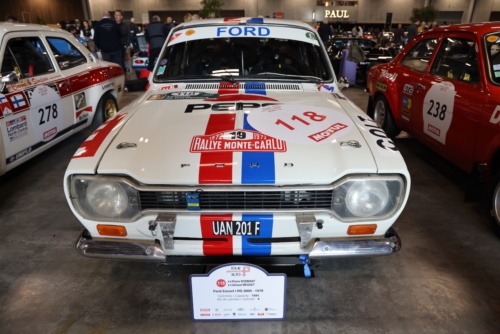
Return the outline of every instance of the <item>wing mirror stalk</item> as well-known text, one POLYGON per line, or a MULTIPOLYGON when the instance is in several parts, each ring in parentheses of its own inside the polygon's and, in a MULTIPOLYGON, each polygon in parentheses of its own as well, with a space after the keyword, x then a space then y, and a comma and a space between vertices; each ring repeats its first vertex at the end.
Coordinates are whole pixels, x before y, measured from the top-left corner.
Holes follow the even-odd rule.
POLYGON ((19 82, 19 77, 15 71, 11 72, 6 75, 2 76, 0 81, 1 85, 1 87, 0 92, 4 93, 8 84, 14 84, 19 82))
POLYGON ((350 83, 348 78, 346 77, 340 77, 337 82, 337 85, 340 91, 341 91, 346 88, 348 88, 350 83))

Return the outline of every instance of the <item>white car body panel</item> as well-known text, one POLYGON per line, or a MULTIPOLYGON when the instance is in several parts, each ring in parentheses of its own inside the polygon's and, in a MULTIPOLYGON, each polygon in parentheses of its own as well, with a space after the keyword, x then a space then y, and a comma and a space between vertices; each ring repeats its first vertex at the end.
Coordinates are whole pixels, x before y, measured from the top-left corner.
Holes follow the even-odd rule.
POLYGON ((89 55, 89 51, 69 33, 62 30, 36 25, 0 24, 1 61, 5 52, 8 41, 16 37, 38 37, 42 41, 51 61, 54 72, 22 79, 16 84, 7 85, 8 93, 0 96, 9 100, 11 96, 22 96, 26 105, 18 110, 12 108, 12 101, 8 102, 13 112, 3 112, 5 105, 0 106, 0 131, 3 143, 0 153, 0 175, 12 169, 75 133, 91 124, 100 99, 105 93, 110 92, 118 101, 121 97, 124 85, 124 77, 119 66, 115 64, 98 61, 89 55), (54 102, 59 105, 58 116, 63 118, 62 123, 56 124, 52 131, 56 134, 45 141, 41 140, 38 128, 42 126, 42 118, 37 118, 39 109, 47 106, 43 103, 36 103, 34 99, 30 99, 30 95, 37 87, 43 89, 54 89, 59 97, 51 100, 50 104, 54 102), (46 39, 50 37, 64 39, 71 44, 86 58, 87 63, 65 69, 58 65, 57 60, 54 56, 46 39), (27 128, 27 134, 19 138, 11 140, 8 135, 7 126, 20 119, 27 128), (83 97, 82 101, 77 104, 76 100, 83 97))

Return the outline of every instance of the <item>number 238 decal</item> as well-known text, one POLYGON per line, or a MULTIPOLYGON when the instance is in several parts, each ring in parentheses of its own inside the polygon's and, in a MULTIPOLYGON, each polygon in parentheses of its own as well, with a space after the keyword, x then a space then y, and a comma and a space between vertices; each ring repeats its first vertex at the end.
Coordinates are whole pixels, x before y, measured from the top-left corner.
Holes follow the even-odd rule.
POLYGON ((426 94, 423 105, 423 132, 444 145, 446 142, 446 136, 452 121, 453 115, 454 101, 456 92, 453 83, 449 82, 442 82, 432 86, 426 94))

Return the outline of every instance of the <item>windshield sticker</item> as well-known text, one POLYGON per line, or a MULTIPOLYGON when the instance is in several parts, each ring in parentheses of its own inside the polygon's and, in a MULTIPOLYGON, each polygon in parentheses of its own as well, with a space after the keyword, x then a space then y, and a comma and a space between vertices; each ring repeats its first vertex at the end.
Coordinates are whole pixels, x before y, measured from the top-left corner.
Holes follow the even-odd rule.
POLYGON ((168 43, 169 46, 187 41, 237 37, 240 38, 255 38, 264 39, 273 38, 286 40, 290 39, 300 41, 319 46, 319 42, 314 32, 298 28, 272 26, 272 27, 244 25, 227 25, 223 26, 206 26, 201 29, 194 30, 190 29, 185 32, 181 32, 173 34, 168 43))
POLYGON ((266 106, 252 110, 248 116, 248 121, 250 125, 258 131, 265 134, 288 142, 292 142, 302 144, 326 144, 347 133, 352 129, 353 123, 351 119, 344 113, 327 108, 318 107, 303 105, 280 105, 279 109, 266 106))
POLYGON ((496 42, 499 38, 499 36, 490 36, 485 39, 489 42, 496 42))
POLYGON ((168 60, 167 59, 163 59, 160 64, 161 65, 166 65, 168 60))
POLYGON ((446 144, 446 136, 451 124, 453 116, 454 104, 456 92, 453 83, 449 82, 442 82, 433 85, 426 94, 424 100, 422 112, 423 116, 424 133, 443 144, 446 144))
POLYGON ((500 77, 500 71, 495 71, 494 73, 495 77, 500 77))
POLYGON ((201 135, 193 137, 191 144, 190 151, 192 153, 217 152, 287 152, 286 142, 255 131, 250 130, 236 129, 237 130, 225 131, 209 135, 201 135))
POLYGON ((402 157, 398 149, 395 145, 393 141, 388 137, 382 129, 378 127, 375 121, 365 114, 360 114, 354 113, 358 120, 363 124, 358 126, 364 131, 368 133, 365 137, 369 137, 376 145, 378 152, 382 155, 392 157, 402 157))
POLYGON ((166 67, 167 66, 161 66, 158 70, 157 74, 160 75, 164 74, 166 67))
POLYGON ((147 99, 150 100, 174 100, 197 99, 205 99, 209 98, 211 99, 215 99, 219 97, 219 94, 212 94, 201 92, 173 92, 175 93, 158 94, 152 95, 147 99))

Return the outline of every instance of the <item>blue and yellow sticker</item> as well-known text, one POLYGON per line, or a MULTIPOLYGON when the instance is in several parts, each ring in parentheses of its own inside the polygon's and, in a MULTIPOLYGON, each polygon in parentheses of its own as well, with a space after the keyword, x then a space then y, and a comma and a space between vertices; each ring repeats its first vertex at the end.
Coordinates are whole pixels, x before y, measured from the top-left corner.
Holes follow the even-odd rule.
POLYGON ((404 96, 403 99, 402 103, 403 107, 410 109, 411 109, 412 103, 411 99, 408 97, 404 96))
POLYGON ((387 88, 387 85, 379 82, 377 82, 376 87, 377 89, 381 91, 386 92, 387 88))

